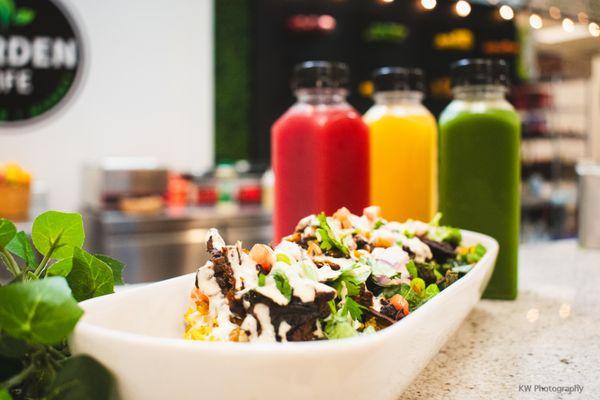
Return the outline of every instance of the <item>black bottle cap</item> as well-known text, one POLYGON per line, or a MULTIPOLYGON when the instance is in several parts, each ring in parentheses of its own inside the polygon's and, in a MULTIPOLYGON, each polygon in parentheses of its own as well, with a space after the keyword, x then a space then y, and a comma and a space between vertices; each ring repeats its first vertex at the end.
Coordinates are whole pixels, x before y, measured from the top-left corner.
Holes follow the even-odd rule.
POLYGON ((373 83, 375 92, 386 91, 416 91, 423 92, 425 88, 423 70, 416 68, 390 67, 384 67, 378 69, 373 72, 373 83))
POLYGON ((509 82, 509 69, 507 63, 501 59, 462 59, 451 64, 452 87, 467 85, 499 85, 508 86, 509 82))
POLYGON ((349 69, 347 65, 339 62, 317 61, 305 61, 295 66, 292 81, 292 89, 309 88, 346 88, 349 82, 349 69))

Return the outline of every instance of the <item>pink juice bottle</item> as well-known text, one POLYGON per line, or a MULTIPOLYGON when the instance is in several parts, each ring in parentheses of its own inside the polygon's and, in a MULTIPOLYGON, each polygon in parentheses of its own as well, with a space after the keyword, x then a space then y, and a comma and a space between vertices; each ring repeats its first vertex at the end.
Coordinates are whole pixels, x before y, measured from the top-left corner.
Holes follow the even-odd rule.
POLYGON ((323 211, 329 214, 344 206, 354 213, 362 214, 362 208, 369 206, 369 145, 368 128, 362 121, 360 114, 346 102, 348 77, 348 69, 345 64, 320 61, 309 61, 296 66, 292 85, 298 101, 276 121, 271 131, 272 151, 272 165, 275 179, 274 194, 274 241, 278 242, 284 236, 291 234, 299 220, 305 216, 323 211))

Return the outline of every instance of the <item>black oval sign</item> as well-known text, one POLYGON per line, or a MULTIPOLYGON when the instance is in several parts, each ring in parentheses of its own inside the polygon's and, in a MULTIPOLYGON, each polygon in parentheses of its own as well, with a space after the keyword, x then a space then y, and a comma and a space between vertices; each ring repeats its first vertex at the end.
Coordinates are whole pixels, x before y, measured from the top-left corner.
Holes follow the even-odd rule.
POLYGON ((76 27, 73 21, 60 4, 50 0, 0 0, 0 123, 30 120, 47 113, 58 106, 70 93, 74 87, 81 69, 82 44, 76 27))

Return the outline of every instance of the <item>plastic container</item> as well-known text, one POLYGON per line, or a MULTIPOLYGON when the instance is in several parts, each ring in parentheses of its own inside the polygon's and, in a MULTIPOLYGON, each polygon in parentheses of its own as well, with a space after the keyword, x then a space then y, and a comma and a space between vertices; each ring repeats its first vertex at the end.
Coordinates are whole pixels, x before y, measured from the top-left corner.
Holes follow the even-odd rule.
POLYGON ((452 65, 452 80, 454 99, 440 115, 440 209, 443 214, 443 223, 488 234, 499 242, 500 251, 492 278, 484 294, 487 298, 514 299, 517 294, 517 272, 520 216, 520 120, 513 107, 505 99, 508 81, 508 67, 502 60, 472 59, 459 61, 452 65))
POLYGON ((297 102, 276 121, 272 128, 272 165, 275 179, 274 194, 274 239, 277 243, 282 237, 292 233, 297 222, 306 215, 323 211, 330 215, 343 205, 359 215, 369 203, 369 140, 368 129, 357 112, 346 102, 348 75, 346 64, 319 61, 301 63, 295 69, 293 83, 297 102))
POLYGON ((433 217, 437 207, 437 128, 435 118, 422 104, 424 85, 422 70, 393 67, 384 67, 375 71, 373 78, 375 89, 374 99, 375 103, 365 114, 364 120, 370 128, 371 192, 371 203, 382 207, 382 216, 389 220, 403 221, 409 218, 428 221, 433 217))

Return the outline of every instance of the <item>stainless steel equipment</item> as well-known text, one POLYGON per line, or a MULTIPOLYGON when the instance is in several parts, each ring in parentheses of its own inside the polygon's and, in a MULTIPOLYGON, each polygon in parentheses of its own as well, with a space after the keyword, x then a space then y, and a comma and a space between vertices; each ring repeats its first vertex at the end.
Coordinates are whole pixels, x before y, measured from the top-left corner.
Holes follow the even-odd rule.
POLYGON ((217 228, 225 240, 230 244, 240 239, 246 247, 258 242, 269 243, 272 237, 271 216, 258 207, 244 208, 231 212, 221 211, 217 208, 203 208, 193 207, 181 209, 166 209, 158 215, 134 216, 117 211, 103 210, 88 208, 84 213, 87 234, 86 245, 92 252, 105 254, 118 259, 127 264, 124 274, 125 283, 133 283, 155 281, 195 271, 200 266, 208 259, 204 242, 207 230, 212 227, 217 228))
POLYGON ((600 248, 600 164, 588 162, 584 162, 577 165, 577 172, 579 179, 578 193, 579 211, 578 228, 579 236, 579 242, 581 246, 592 248, 600 248))
POLYGON ((162 195, 167 191, 168 175, 168 170, 162 167, 152 159, 142 158, 108 158, 97 164, 89 164, 84 167, 83 186, 84 203, 88 206, 99 208, 114 208, 122 198, 158 195, 162 195))

